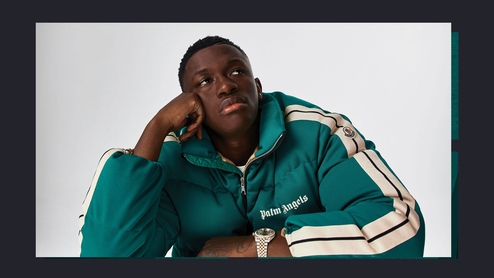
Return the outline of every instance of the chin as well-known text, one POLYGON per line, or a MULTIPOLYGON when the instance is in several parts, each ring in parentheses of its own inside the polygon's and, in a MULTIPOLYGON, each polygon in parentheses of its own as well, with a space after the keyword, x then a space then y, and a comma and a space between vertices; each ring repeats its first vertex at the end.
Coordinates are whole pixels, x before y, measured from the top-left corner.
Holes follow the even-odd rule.
POLYGON ((227 121, 222 121, 214 130, 214 132, 218 134, 222 134, 225 136, 231 135, 232 136, 238 135, 242 135, 249 131, 250 127, 252 127, 255 121, 253 120, 248 120, 244 118, 240 119, 230 119, 227 121))

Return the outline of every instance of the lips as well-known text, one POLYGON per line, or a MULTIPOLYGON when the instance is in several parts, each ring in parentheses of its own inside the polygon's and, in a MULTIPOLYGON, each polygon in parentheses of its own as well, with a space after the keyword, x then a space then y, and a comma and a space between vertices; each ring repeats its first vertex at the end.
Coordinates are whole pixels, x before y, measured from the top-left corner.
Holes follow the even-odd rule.
POLYGON ((233 96, 223 100, 220 104, 219 114, 220 113, 228 113, 232 111, 232 110, 236 110, 239 106, 243 104, 244 106, 246 103, 246 101, 241 97, 237 96, 233 96))

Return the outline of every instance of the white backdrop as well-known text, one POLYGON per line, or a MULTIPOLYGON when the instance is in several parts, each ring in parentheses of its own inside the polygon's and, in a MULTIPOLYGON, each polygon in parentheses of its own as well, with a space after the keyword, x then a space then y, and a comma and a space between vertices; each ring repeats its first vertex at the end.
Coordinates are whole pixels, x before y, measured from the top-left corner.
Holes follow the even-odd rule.
POLYGON ((245 50, 251 61, 255 76, 260 78, 264 91, 281 91, 310 101, 327 110, 346 114, 362 133, 376 144, 377 148, 421 206, 426 221, 426 237, 425 256, 430 257, 451 257, 451 23, 160 23, 36 23, 36 257, 78 257, 78 219, 82 203, 101 155, 111 147, 134 147, 146 124, 157 111, 180 92, 177 74, 179 63, 188 46, 206 35, 219 35, 230 39, 245 50))

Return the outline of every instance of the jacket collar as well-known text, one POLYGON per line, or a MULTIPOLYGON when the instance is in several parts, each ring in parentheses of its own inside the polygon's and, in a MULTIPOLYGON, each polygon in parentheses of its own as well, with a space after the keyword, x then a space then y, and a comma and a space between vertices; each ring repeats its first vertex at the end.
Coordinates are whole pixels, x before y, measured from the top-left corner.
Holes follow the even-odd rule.
MULTIPOLYGON (((280 137, 285 131, 283 114, 277 101, 269 93, 263 93, 263 97, 259 103, 260 119, 260 138, 258 150, 254 153, 254 157, 259 157, 269 152, 276 147, 280 137)), ((182 143, 182 152, 184 157, 190 162, 199 166, 218 168, 235 172, 239 172, 238 168, 230 163, 223 161, 220 155, 218 155, 206 130, 203 128, 203 136, 202 140, 199 140, 195 137, 190 138, 186 141, 182 143)))

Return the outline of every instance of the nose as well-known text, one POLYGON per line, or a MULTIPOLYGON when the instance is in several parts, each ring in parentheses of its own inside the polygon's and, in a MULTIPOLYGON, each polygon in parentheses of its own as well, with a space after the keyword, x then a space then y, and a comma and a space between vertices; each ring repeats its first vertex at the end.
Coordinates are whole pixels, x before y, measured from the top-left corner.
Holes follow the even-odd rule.
POLYGON ((233 80, 226 76, 219 78, 217 82, 217 95, 218 97, 222 97, 223 95, 227 95, 232 93, 237 90, 238 86, 233 80))

